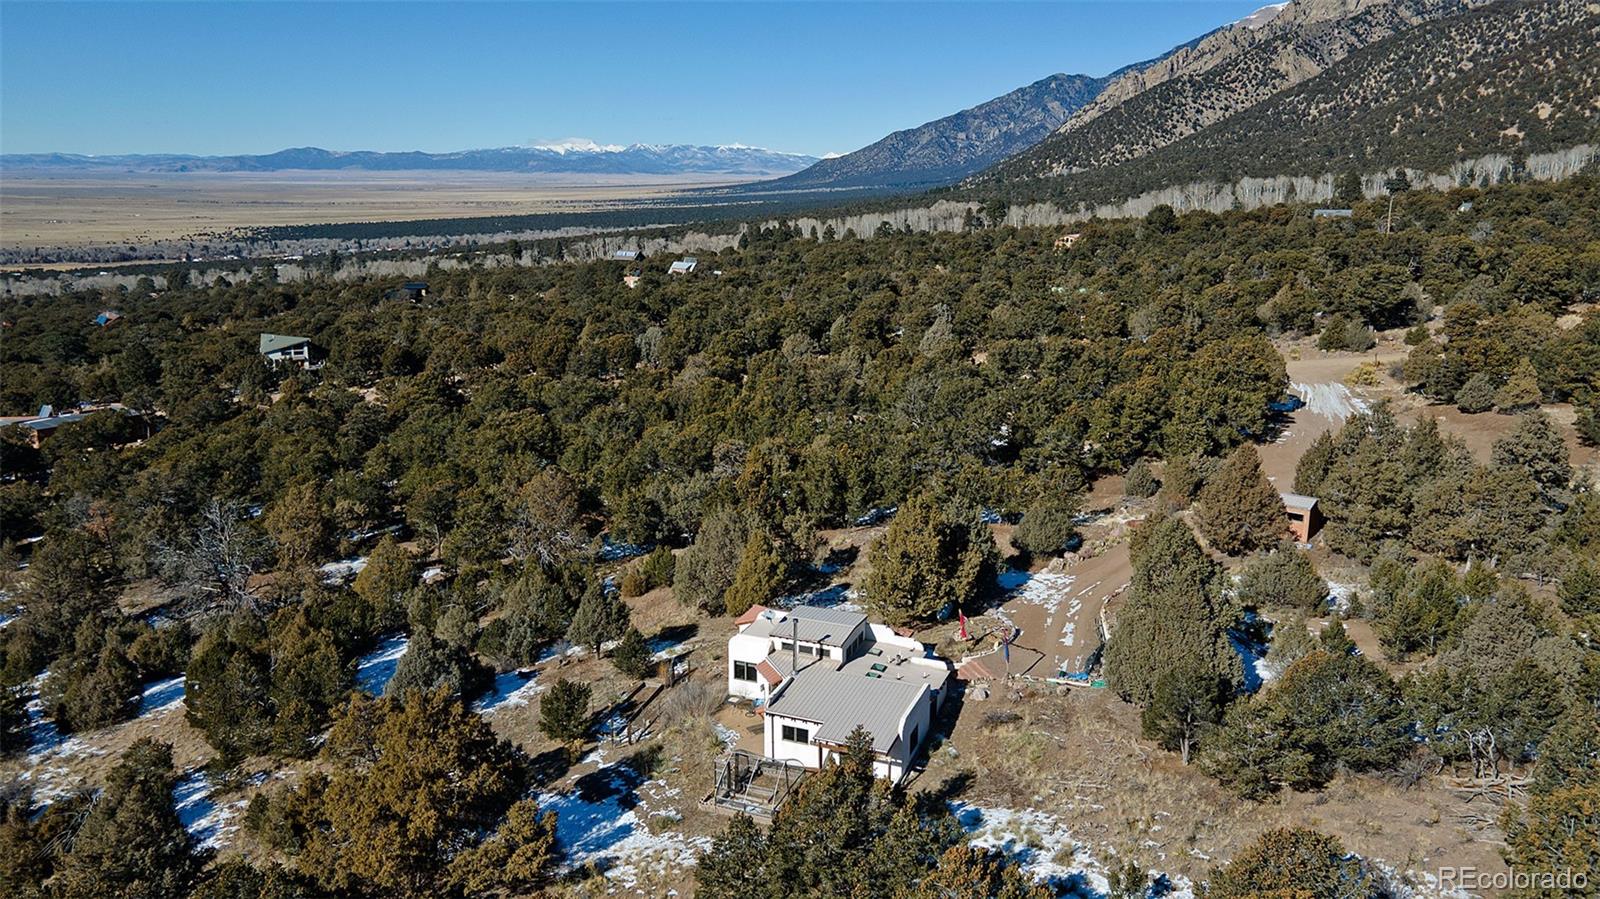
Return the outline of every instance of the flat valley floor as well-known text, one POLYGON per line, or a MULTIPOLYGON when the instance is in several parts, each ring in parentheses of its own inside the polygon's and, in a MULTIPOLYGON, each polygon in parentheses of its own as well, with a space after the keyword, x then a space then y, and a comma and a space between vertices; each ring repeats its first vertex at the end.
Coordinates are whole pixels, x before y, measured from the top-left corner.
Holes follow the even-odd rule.
POLYGON ((52 174, 37 172, 0 172, 0 248, 12 250, 146 242, 249 227, 568 212, 623 208, 679 195, 686 189, 734 184, 754 179, 725 175, 528 175, 512 173, 419 172, 322 172, 129 174, 52 174))

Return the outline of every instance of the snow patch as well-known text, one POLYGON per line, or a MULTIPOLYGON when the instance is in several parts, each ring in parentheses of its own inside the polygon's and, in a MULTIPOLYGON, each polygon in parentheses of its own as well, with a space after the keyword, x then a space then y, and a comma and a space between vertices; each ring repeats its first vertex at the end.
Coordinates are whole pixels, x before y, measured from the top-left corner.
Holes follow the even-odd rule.
POLYGON ((665 803, 679 793, 661 780, 648 780, 625 764, 611 764, 574 779, 572 790, 564 793, 546 792, 538 795, 539 809, 557 812, 558 839, 566 853, 565 868, 571 870, 594 864, 615 888, 637 889, 642 878, 694 866, 698 854, 711 846, 711 838, 702 836, 690 837, 674 832, 651 833, 645 822, 648 817, 672 822, 682 815, 665 803))
POLYGON ((476 700, 473 705, 474 709, 481 714, 488 714, 503 708, 513 708, 526 706, 533 697, 544 690, 544 685, 537 680, 537 670, 517 670, 496 675, 493 685, 488 693, 476 700))
POLYGON ((356 681, 359 688, 372 695, 381 695, 388 682, 394 674, 399 660, 404 654, 409 644, 409 636, 402 634, 384 638, 374 650, 358 660, 356 681))
POLYGON ((151 683, 143 689, 140 699, 140 707, 136 717, 142 718, 162 712, 183 702, 186 691, 184 674, 151 683))
POLYGON ((352 579, 367 566, 367 557, 363 556, 324 564, 319 569, 322 581, 326 585, 333 586, 343 584, 352 579))
POLYGON ((1315 415, 1341 422, 1352 415, 1368 412, 1369 404, 1364 400, 1354 396, 1346 385, 1335 382, 1331 383, 1293 383, 1292 388, 1305 402, 1305 408, 1315 415))
POLYGON ((214 786, 204 771, 196 769, 186 774, 173 789, 175 808, 180 821, 202 849, 218 848, 237 828, 237 820, 249 802, 242 799, 220 806, 211 798, 214 786))

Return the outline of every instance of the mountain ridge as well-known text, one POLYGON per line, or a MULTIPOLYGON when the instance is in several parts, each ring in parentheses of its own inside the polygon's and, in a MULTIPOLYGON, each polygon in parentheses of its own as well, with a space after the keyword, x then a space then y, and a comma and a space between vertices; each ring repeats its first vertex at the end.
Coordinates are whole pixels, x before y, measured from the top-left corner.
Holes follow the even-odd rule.
POLYGON ((817 157, 738 145, 712 146, 636 144, 620 147, 568 140, 554 145, 508 147, 435 153, 416 151, 337 151, 314 147, 289 148, 272 153, 206 156, 182 154, 122 154, 99 156, 58 153, 0 155, 0 165, 10 169, 160 173, 310 171, 458 171, 599 174, 684 174, 779 175, 798 171, 818 161, 817 157))

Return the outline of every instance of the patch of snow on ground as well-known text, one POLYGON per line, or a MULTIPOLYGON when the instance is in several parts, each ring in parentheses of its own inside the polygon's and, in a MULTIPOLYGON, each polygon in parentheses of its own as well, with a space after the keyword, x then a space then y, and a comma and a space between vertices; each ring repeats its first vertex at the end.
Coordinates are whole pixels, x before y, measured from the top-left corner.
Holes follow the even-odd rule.
POLYGON ((596 553, 596 560, 603 562, 615 562, 647 554, 653 550, 654 544, 637 545, 623 542, 614 542, 608 534, 602 541, 601 545, 596 553))
POLYGON ((774 604, 781 608, 792 608, 799 605, 805 605, 819 607, 836 608, 846 611, 860 611, 859 605, 854 602, 856 592, 849 584, 834 584, 818 590, 788 595, 775 599, 774 604))
POLYGON ((409 636, 402 634, 384 638, 374 650, 358 660, 356 681, 359 688, 372 695, 381 695, 385 687, 394 674, 399 660, 404 654, 409 644, 409 636))
MULTIPOLYGON (((1054 615, 1063 601, 1069 600, 1072 586, 1077 577, 1067 574, 1047 571, 1032 575, 1012 592, 1011 599, 1038 605, 1049 615, 1054 615)), ((1081 610, 1081 598, 1077 603, 1077 608, 1081 610)), ((1005 578, 1003 574, 1000 582, 1005 583, 1005 578)))
POLYGON ((587 651, 581 646, 576 646, 564 640, 558 640, 542 649, 536 659, 535 664, 542 664, 564 656, 569 657, 582 656, 587 651))
POLYGON ((1242 665, 1245 691, 1254 692, 1260 689, 1264 681, 1270 679, 1271 668, 1265 664, 1269 645, 1265 643, 1256 641, 1248 635, 1230 627, 1227 633, 1230 644, 1240 658, 1242 665), (1263 676, 1264 670, 1269 676, 1263 676))
POLYGON ((740 740, 740 735, 737 731, 718 722, 713 722, 713 726, 718 738, 728 750, 736 748, 740 740))
POLYGON ((497 674, 489 692, 474 702, 474 709, 481 714, 487 714, 502 708, 511 708, 525 706, 536 695, 544 689, 544 685, 538 681, 536 670, 520 670, 497 674))
POLYGON ((367 556, 326 563, 319 568, 323 583, 330 586, 346 583, 362 571, 367 565, 367 556))
POLYGON ((854 525, 858 527, 866 527, 878 525, 893 517, 897 512, 897 506, 884 508, 876 507, 867 511, 867 512, 853 521, 854 525))
POLYGON ((1358 588, 1354 584, 1330 582, 1327 584, 1329 592, 1328 601, 1332 610, 1337 613, 1342 614, 1349 610, 1351 598, 1356 594, 1358 588))
POLYGON ((950 807, 958 822, 968 834, 970 845, 1002 852, 1034 879, 1048 884, 1055 895, 1072 899, 1086 899, 1103 896, 1109 887, 1099 865, 1056 816, 1037 810, 986 807, 959 801, 950 803, 950 807))
POLYGON ((1354 396, 1346 385, 1335 382, 1309 384, 1297 383, 1292 385, 1293 390, 1305 401, 1305 408, 1313 414, 1336 421, 1342 421, 1354 414, 1367 412, 1370 405, 1364 400, 1354 396))
POLYGON ((185 697, 185 675, 179 675, 147 685, 142 692, 137 717, 141 718, 161 712, 182 702, 185 697))
POLYGON ((647 780, 625 764, 612 764, 576 778, 570 791, 563 793, 548 792, 538 795, 540 809, 557 812, 558 839, 566 853, 565 867, 569 870, 595 864, 615 888, 635 889, 643 876, 663 874, 695 865, 698 853, 710 846, 710 837, 689 837, 669 830, 655 835, 644 824, 645 816, 673 820, 677 809, 650 806, 676 793, 659 780, 647 780))
POLYGON ((201 848, 218 848, 225 838, 238 828, 236 820, 248 804, 247 800, 241 799, 225 805, 217 805, 210 796, 214 787, 203 770, 194 770, 185 775, 174 788, 175 808, 180 821, 188 832, 195 838, 201 848))

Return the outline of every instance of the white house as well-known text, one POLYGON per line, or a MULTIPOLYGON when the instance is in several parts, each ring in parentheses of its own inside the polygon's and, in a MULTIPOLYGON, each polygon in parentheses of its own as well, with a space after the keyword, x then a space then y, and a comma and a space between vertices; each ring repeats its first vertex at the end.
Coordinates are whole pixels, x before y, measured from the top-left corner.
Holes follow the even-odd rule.
POLYGON ((951 680, 950 665, 917 640, 897 635, 885 625, 869 623, 861 613, 806 606, 786 611, 755 606, 736 621, 738 630, 729 640, 728 693, 760 704, 764 720, 763 755, 819 769, 843 750, 852 732, 859 726, 872 738, 876 774, 899 783, 929 735, 951 680))
POLYGON ((259 352, 272 364, 292 364, 308 369, 318 367, 310 338, 296 336, 261 333, 259 339, 259 352))
POLYGON ((698 263, 697 257, 685 257, 677 261, 674 261, 669 267, 669 275, 675 275, 690 274, 694 272, 698 263))

